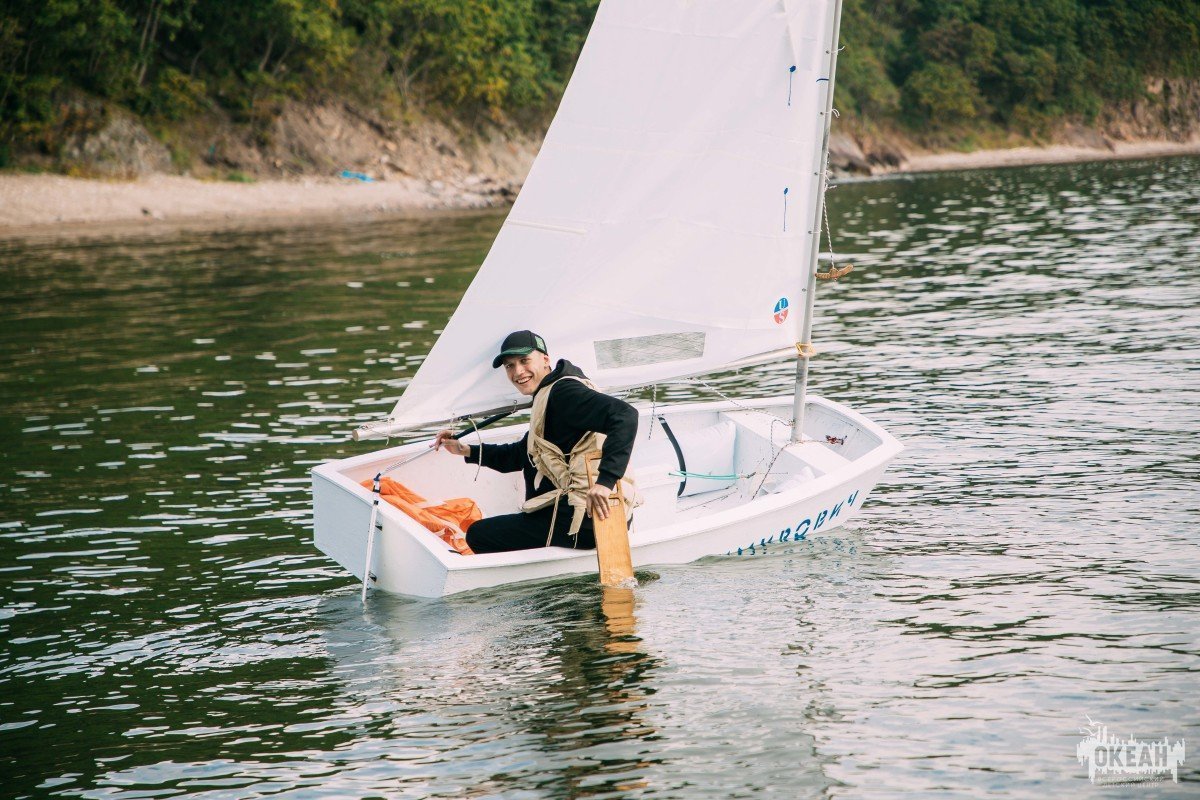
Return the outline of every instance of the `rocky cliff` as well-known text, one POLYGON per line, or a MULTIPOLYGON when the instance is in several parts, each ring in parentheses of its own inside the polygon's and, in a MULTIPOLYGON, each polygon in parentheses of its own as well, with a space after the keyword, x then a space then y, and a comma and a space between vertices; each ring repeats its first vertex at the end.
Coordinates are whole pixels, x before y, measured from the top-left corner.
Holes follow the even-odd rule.
MULTIPOLYGON (((64 118, 70 122, 57 132, 55 154, 23 153, 19 165, 86 177, 133 178, 157 174, 185 174, 204 179, 245 181, 322 176, 369 181, 414 180, 427 184, 431 196, 443 198, 447 206, 502 205, 515 197, 540 143, 541 131, 488 123, 472 130, 460 123, 426 118, 395 122, 348 103, 331 100, 310 104, 288 103, 266 124, 254 128, 211 115, 151 130, 143 121, 122 110, 81 99, 64 118)), ((962 131, 961 141, 986 140, 986 147, 1066 146, 1095 150, 1098 158, 1124 142, 1155 141, 1200 143, 1200 81, 1157 80, 1149 82, 1144 98, 1124 106, 1105 109, 1089 124, 1067 119, 1051 129, 1025 134, 991 131, 986 138, 962 131)), ((937 152, 919 134, 894 126, 870 125, 844 114, 830 139, 830 165, 836 174, 868 175, 907 170, 915 158, 937 152)))

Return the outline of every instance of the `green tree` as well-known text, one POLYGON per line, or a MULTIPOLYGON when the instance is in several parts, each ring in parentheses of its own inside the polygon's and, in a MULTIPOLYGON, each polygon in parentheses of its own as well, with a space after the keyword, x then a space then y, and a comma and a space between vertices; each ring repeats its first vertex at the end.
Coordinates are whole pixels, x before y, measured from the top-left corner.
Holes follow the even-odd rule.
POLYGON ((550 71, 544 78, 552 84, 561 84, 568 78, 574 66, 595 15, 600 0, 536 0, 534 7, 533 27, 534 43, 544 56, 544 62, 550 71))
MULTIPOLYGON (((219 105, 239 118, 260 123, 272 118, 282 98, 339 93, 386 108, 416 107, 469 118, 528 119, 553 106, 568 78, 590 26, 599 0, 209 0, 6 0, 0 7, 0 151, 13 142, 39 142, 48 150, 78 122, 75 109, 100 100, 157 119, 182 119, 219 105)), ((1144 97, 1151 78, 1200 79, 1200 0, 844 0, 838 98, 843 109, 875 120, 904 122, 926 130, 938 123, 1036 127, 1065 114, 1094 115, 1107 103, 1144 97)))
POLYGON ((433 103, 468 110, 481 110, 498 119, 504 111, 538 105, 557 82, 550 75, 552 58, 539 49, 533 0, 476 0, 467 4, 456 0, 356 0, 348 6, 348 16, 366 43, 383 51, 385 68, 399 94, 410 102, 421 104, 433 103))
POLYGON ((9 0, 0 14, 0 64, 4 68, 0 80, 0 142, 7 144, 16 139, 36 138, 52 126, 61 124, 66 113, 55 100, 63 90, 81 90, 98 96, 124 99, 128 95, 131 84, 129 40, 131 36, 131 21, 113 0, 9 0))
POLYGON ((892 53, 900 47, 902 32, 892 4, 881 0, 846 0, 843 9, 843 19, 840 41, 844 51, 838 57, 837 74, 837 91, 839 100, 846 108, 866 117, 886 117, 895 113, 900 104, 900 93, 889 74, 889 63, 892 59, 892 53))
POLYGON ((980 101, 976 87, 962 69, 953 65, 933 62, 923 66, 909 76, 904 88, 911 101, 911 108, 915 110, 921 119, 936 123, 959 123, 977 117, 980 101))

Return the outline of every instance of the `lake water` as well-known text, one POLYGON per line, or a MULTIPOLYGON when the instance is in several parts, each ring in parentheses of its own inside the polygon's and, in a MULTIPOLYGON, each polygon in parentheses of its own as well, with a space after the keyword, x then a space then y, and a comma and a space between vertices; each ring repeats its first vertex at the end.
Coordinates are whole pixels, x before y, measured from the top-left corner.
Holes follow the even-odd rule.
MULTIPOLYGON (((345 440, 354 425, 386 413, 454 308, 504 216, 495 214, 333 222, 294 227, 0 241, 0 303, 0 795, 7 797, 581 797, 1195 797, 1200 742, 1200 158, 945 174, 843 184, 829 195, 838 254, 857 266, 850 278, 820 288, 813 389, 868 414, 908 446, 854 524, 781 553, 645 571, 633 595, 603 594, 591 577, 547 582, 428 602, 375 594, 363 609, 353 580, 311 546, 308 468, 364 449, 345 440), (1075 754, 1089 716, 1120 737, 1188 742, 1179 784, 1095 787, 1075 754)), ((721 391, 763 396, 790 390, 790 365, 715 378, 721 391)), ((697 397, 696 387, 674 386, 658 396, 697 397)))

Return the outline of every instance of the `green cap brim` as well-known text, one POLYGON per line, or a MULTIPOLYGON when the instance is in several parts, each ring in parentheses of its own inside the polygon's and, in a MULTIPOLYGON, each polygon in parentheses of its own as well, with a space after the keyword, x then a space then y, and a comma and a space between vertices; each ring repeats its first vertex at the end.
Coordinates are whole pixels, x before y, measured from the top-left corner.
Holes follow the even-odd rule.
POLYGON ((529 347, 524 348, 515 348, 502 351, 493 361, 493 368, 499 368, 502 364, 505 357, 512 356, 523 356, 533 352, 537 348, 529 347))

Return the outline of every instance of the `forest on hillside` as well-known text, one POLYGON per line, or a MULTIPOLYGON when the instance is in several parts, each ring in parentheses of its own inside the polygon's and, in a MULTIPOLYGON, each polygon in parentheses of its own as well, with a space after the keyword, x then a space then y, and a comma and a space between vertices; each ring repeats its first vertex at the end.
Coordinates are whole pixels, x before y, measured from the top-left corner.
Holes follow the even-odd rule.
MULTIPOLYGON (((197 115, 214 114, 251 127, 267 122, 284 101, 338 96, 399 119, 411 114, 435 114, 472 124, 484 119, 507 125, 540 125, 560 94, 590 25, 597 0, 105 0, 6 0, 0 10, 0 167, 23 147, 50 152, 69 130, 81 99, 130 110, 155 131, 197 115)), ((1152 79, 1200 78, 1200 0, 845 0, 837 87, 839 108, 866 124, 883 124, 914 132, 990 126, 1031 131, 1063 117, 1088 122, 1110 103, 1137 100, 1152 79)))

